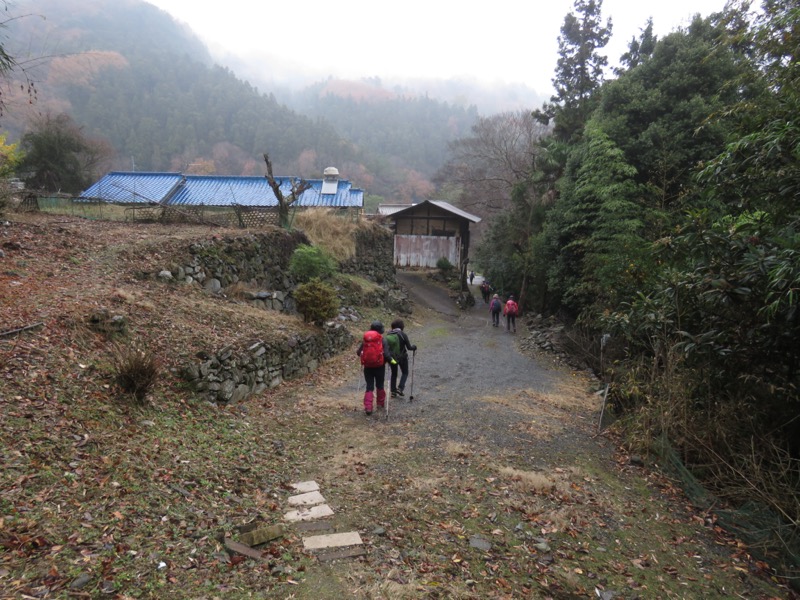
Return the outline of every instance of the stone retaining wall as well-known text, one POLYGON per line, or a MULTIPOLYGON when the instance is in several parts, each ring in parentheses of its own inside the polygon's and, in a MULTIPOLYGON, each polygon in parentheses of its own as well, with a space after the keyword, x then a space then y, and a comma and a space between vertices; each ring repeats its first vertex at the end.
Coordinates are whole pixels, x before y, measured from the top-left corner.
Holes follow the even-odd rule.
POLYGON ((306 375, 314 371, 321 362, 352 346, 353 337, 343 324, 328 321, 319 332, 293 335, 284 340, 260 340, 242 348, 225 347, 200 363, 187 366, 184 370, 184 375, 196 392, 203 395, 211 402, 238 402, 253 394, 258 394, 287 380, 306 375))
POLYGON ((215 293, 222 289, 239 282, 268 290, 289 292, 296 284, 289 272, 289 264, 293 251, 301 244, 311 244, 303 232, 276 229, 269 232, 232 237, 215 237, 189 245, 187 258, 170 266, 168 270, 174 279, 188 283, 196 283, 215 293))
POLYGON ((389 229, 376 225, 359 228, 355 235, 356 249, 354 257, 340 264, 340 272, 361 276, 386 287, 390 287, 396 285, 396 273, 394 265, 394 235, 389 229))
MULTIPOLYGON (((295 310, 292 292, 297 283, 288 270, 293 251, 301 244, 311 244, 303 232, 276 229, 267 232, 228 237, 217 236, 189 245, 185 256, 159 272, 159 279, 198 285, 215 294, 238 283, 254 289, 240 292, 243 299, 261 308, 290 312, 295 310)), ((212 402, 237 402, 252 394, 257 394, 286 380, 306 375, 316 369, 320 362, 350 347, 353 341, 352 336, 341 322, 354 317, 340 314, 339 322, 329 322, 317 333, 293 335, 284 340, 267 340, 255 342, 244 348, 227 347, 215 352, 208 358, 184 368, 184 375, 194 390, 212 402)), ((390 230, 377 226, 364 226, 356 230, 356 255, 339 267, 341 272, 358 275, 378 283, 383 291, 374 298, 375 306, 383 306, 403 312, 410 312, 409 300, 399 289, 390 289, 396 285, 393 251, 393 236, 390 230)))

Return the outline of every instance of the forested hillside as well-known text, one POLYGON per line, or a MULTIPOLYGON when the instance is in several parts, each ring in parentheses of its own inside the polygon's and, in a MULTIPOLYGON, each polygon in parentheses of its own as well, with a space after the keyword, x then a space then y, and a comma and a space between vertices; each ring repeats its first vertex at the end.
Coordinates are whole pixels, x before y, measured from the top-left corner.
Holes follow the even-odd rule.
POLYGON ((327 120, 345 137, 362 148, 378 152, 384 160, 392 164, 400 162, 430 178, 448 158, 448 143, 454 139, 466 135, 477 120, 478 114, 475 106, 464 107, 453 105, 424 96, 407 95, 403 90, 386 89, 378 78, 358 82, 330 80, 313 85, 291 95, 291 104, 302 113, 327 120))
POLYGON ((231 71, 212 65, 204 46, 188 31, 176 24, 167 13, 138 0, 79 2, 45 0, 16 5, 15 10, 31 14, 7 24, 11 49, 27 47, 37 55, 48 56, 29 72, 37 81, 38 99, 23 116, 16 110, 9 110, 3 124, 14 133, 22 133, 36 114, 66 112, 91 136, 106 139, 117 153, 113 165, 129 169, 133 161, 137 170, 187 170, 192 163, 208 171, 228 174, 261 173, 260 154, 270 152, 279 171, 315 175, 326 165, 351 163, 356 150, 340 138, 330 126, 297 114, 237 78, 231 71), (304 152, 314 151, 313 160, 300 164, 304 152))
POLYGON ((224 174, 263 174, 262 153, 269 153, 277 172, 317 177, 326 166, 336 166, 342 174, 370 192, 398 202, 427 197, 434 189, 428 178, 444 161, 448 142, 469 130, 476 117, 475 109, 460 108, 428 98, 397 97, 369 103, 357 98, 359 84, 346 84, 334 93, 322 92, 330 82, 308 90, 305 115, 280 103, 272 92, 257 89, 226 68, 213 64, 207 50, 191 31, 176 23, 167 13, 140 0, 38 0, 8 5, 14 16, 6 22, 7 49, 26 69, 15 73, 34 83, 36 94, 31 103, 26 95, 24 78, 5 93, 7 109, 0 123, 13 142, 33 128, 42 127, 43 119, 68 114, 82 133, 109 150, 97 169, 166 170, 224 174))
POLYGON ((455 142, 453 160, 440 178, 461 191, 461 203, 488 218, 489 225, 474 258, 500 292, 520 294, 526 312, 558 315, 570 326, 572 346, 609 384, 611 404, 623 421, 632 448, 656 454, 660 464, 673 466, 695 503, 716 510, 716 517, 791 572, 800 564, 800 343, 800 134, 799 9, 795 3, 765 1, 757 13, 744 3, 731 3, 723 13, 693 20, 689 26, 657 40, 649 25, 631 42, 621 68, 609 79, 603 52, 612 28, 601 16, 602 3, 577 1, 563 24, 553 100, 533 113, 506 114, 481 119, 470 135, 455 142))

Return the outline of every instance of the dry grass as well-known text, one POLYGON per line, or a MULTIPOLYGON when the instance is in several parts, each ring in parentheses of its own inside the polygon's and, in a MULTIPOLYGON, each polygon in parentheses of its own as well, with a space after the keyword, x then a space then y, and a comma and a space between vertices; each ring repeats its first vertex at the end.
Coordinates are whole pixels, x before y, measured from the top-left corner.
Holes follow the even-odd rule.
POLYGON ((241 300, 245 300, 247 292, 255 291, 255 288, 251 285, 241 281, 228 285, 223 291, 223 295, 226 297, 241 300))
POLYGON ((444 486, 445 488, 447 484, 447 479, 444 477, 414 477, 409 479, 411 489, 412 489, 418 492, 425 492, 425 493, 440 489, 444 486))
POLYGON ((347 218, 339 215, 332 209, 314 209, 300 212, 296 215, 294 222, 295 228, 303 230, 313 245, 321 248, 331 256, 340 262, 347 260, 355 256, 356 248, 355 239, 352 233, 360 226, 347 218))
POLYGON ((546 494, 554 491, 562 494, 568 492, 569 488, 568 482, 559 477, 558 478, 541 472, 524 471, 511 467, 499 467, 498 473, 503 477, 511 480, 517 490, 525 493, 546 494))
POLYGON ((445 445, 445 452, 452 456, 459 458, 466 458, 470 457, 474 452, 465 444, 453 441, 447 441, 445 445))

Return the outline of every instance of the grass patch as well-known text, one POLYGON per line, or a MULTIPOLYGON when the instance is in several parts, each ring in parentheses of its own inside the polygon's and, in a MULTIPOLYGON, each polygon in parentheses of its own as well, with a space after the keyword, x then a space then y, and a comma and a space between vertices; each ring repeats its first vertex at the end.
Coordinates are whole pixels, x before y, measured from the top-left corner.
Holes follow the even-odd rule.
POLYGON ((303 231, 312 243, 323 250, 340 263, 355 256, 356 250, 355 233, 360 224, 352 221, 350 216, 338 213, 332 209, 310 209, 296 213, 294 221, 294 227, 303 231))

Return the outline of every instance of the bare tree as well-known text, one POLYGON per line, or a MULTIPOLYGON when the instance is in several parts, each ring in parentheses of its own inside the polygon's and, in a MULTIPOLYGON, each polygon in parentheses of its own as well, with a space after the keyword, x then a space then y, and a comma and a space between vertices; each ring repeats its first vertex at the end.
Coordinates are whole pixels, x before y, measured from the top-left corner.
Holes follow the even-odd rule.
POLYGON ((301 178, 292 180, 290 192, 288 197, 284 196, 279 183, 273 175, 273 169, 271 161, 268 155, 265 152, 263 156, 266 164, 267 172, 265 176, 277 199, 279 204, 279 221, 281 228, 289 229, 289 212, 290 208, 299 198, 305 191, 311 188, 311 184, 301 178))
POLYGON ((480 119, 472 128, 472 136, 451 142, 450 147, 452 158, 439 174, 438 181, 457 185, 461 191, 460 206, 483 217, 489 217, 509 207, 513 189, 521 182, 525 181, 529 176, 539 149, 539 141, 550 130, 534 118, 530 111, 521 110, 517 112, 507 112, 480 119))

